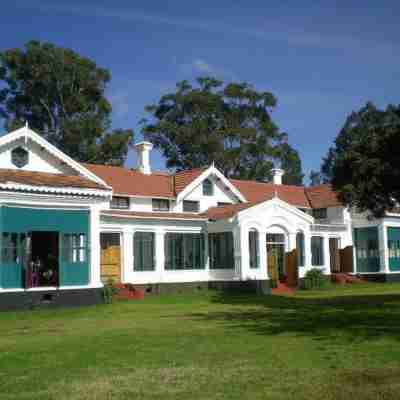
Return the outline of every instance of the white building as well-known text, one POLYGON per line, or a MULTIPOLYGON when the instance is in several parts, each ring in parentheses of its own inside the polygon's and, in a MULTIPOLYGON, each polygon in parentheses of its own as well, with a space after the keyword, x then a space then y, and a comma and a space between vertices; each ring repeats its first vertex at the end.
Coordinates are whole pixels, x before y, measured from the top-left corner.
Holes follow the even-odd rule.
POLYGON ((393 279, 400 275, 400 217, 395 212, 380 220, 373 220, 364 215, 351 213, 341 205, 328 185, 309 188, 283 185, 281 179, 284 171, 275 169, 273 183, 227 179, 215 166, 172 174, 151 171, 150 161, 151 142, 137 143, 138 165, 135 171, 119 167, 80 164, 70 158, 27 127, 0 137, 0 244, 1 248, 0 281, 0 308, 25 307, 45 300, 60 303, 88 304, 100 299, 100 289, 108 279, 124 283, 131 283, 150 291, 163 291, 175 286, 247 288, 268 291, 272 279, 297 284, 309 269, 317 267, 327 274, 334 272, 351 272, 382 280, 393 279))

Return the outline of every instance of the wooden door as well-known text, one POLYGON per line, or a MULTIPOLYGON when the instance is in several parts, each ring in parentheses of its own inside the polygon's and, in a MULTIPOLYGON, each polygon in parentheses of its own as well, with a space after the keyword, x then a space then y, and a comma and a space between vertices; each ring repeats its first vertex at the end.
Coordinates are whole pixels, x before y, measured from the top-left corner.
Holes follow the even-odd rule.
POLYGON ((278 281, 278 275, 279 277, 278 270, 278 259, 275 251, 272 245, 267 245, 267 261, 268 275, 270 279, 276 282, 278 281))
POLYGON ((337 238, 329 238, 330 259, 330 267, 331 273, 339 273, 340 271, 340 256, 339 243, 339 239, 337 238))
POLYGON ((295 249, 290 252, 286 253, 286 258, 285 262, 287 281, 287 285, 293 287, 297 287, 298 285, 298 265, 297 250, 295 249))
POLYGON ((340 272, 345 273, 352 273, 353 271, 353 246, 348 246, 345 248, 340 250, 340 272))
POLYGON ((103 283, 105 283, 111 280, 115 283, 121 282, 121 259, 120 238, 120 234, 116 233, 101 233, 100 239, 101 245, 101 279, 103 283))

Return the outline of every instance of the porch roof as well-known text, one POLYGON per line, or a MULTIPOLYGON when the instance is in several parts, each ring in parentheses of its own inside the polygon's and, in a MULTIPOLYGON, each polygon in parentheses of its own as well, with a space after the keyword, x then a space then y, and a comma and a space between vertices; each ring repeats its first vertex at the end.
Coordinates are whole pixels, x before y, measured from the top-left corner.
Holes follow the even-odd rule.
POLYGON ((159 212, 142 212, 134 211, 112 210, 105 210, 100 212, 102 216, 107 216, 119 218, 138 219, 148 219, 171 220, 176 220, 199 221, 205 221, 208 219, 204 215, 191 213, 181 213, 159 212))
POLYGON ((31 171, 7 169, 0 168, 0 185, 14 185, 16 184, 40 187, 67 188, 90 189, 110 191, 110 188, 104 186, 91 180, 78 176, 31 171))

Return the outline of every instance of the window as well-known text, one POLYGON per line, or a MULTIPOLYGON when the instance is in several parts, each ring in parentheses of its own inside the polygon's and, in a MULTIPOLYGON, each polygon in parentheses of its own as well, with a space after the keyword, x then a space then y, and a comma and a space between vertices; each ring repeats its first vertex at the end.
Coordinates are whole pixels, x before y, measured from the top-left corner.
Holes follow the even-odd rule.
POLYGON ((16 166, 17 168, 21 168, 28 164, 29 160, 29 154, 27 150, 22 147, 16 147, 18 148, 14 148, 11 152, 11 160, 12 164, 16 166))
POLYGON ((250 268, 258 268, 259 266, 259 236, 257 231, 256 230, 253 230, 249 231, 249 252, 250 264, 250 268))
POLYGON ((204 240, 202 234, 167 233, 165 236, 165 270, 179 270, 202 269, 205 267, 204 258, 204 240))
POLYGON ((110 208, 115 209, 129 209, 129 198, 127 197, 114 196, 111 201, 110 208))
POLYGON ((269 243, 285 244, 285 236, 284 234, 276 233, 267 233, 266 238, 266 242, 269 243))
POLYGON ((323 266, 324 264, 324 252, 323 248, 324 242, 323 237, 320 237, 316 236, 311 238, 311 243, 312 261, 312 265, 315 266, 323 266))
POLYGON ((209 241, 210 263, 210 269, 234 269, 234 253, 233 236, 232 232, 222 232, 220 233, 215 233, 209 234, 209 241))
POLYGON ((87 241, 86 234, 81 233, 77 234, 63 234, 63 260, 68 263, 81 263, 86 261, 87 257, 87 241))
POLYGON ((3 233, 2 235, 1 258, 1 262, 6 263, 17 263, 18 261, 18 234, 16 233, 3 233))
POLYGON ((305 261, 304 242, 304 235, 302 232, 298 232, 296 236, 296 244, 297 256, 297 260, 298 266, 303 266, 305 265, 305 261))
POLYGON ((326 219, 327 217, 327 209, 325 208, 320 208, 318 209, 314 209, 312 210, 312 214, 315 219, 326 219))
POLYGON ((214 191, 213 184, 211 180, 209 179, 207 179, 203 181, 203 195, 206 196, 212 196, 214 191))
POLYGON ((199 202, 197 201, 192 201, 184 200, 183 203, 183 212, 199 212, 199 202))
POLYGON ((134 271, 155 271, 155 242, 154 238, 155 236, 153 232, 135 232, 134 237, 134 271))
POLYGON ((170 207, 170 205, 169 200, 165 199, 152 199, 152 210, 155 211, 169 211, 170 207))
POLYGON ((225 202, 219 202, 218 201, 217 206, 220 207, 231 205, 231 203, 225 202))

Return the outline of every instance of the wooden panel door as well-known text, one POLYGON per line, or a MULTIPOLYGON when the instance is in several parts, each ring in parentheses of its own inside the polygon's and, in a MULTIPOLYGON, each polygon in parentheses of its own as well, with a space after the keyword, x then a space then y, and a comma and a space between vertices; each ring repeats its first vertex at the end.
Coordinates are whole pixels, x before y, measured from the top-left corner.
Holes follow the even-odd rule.
POLYGON ((339 239, 337 238, 329 238, 330 259, 330 267, 331 273, 339 273, 340 271, 340 256, 339 243, 339 239))
POLYGON ((290 252, 286 253, 286 261, 285 268, 286 266, 287 285, 293 287, 297 287, 298 285, 298 263, 297 250, 295 249, 290 252))
POLYGON ((340 250, 340 272, 345 273, 352 273, 353 271, 353 246, 349 246, 345 248, 340 250))
POLYGON ((103 283, 105 283, 111 280, 115 283, 121 283, 121 257, 120 238, 120 234, 116 233, 101 233, 100 239, 101 245, 101 279, 103 283))

